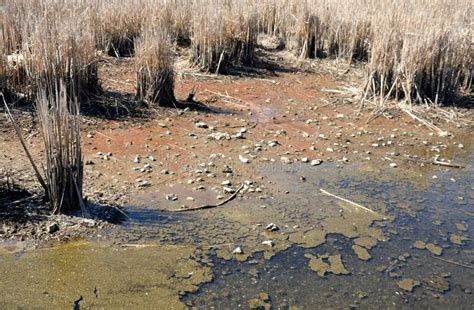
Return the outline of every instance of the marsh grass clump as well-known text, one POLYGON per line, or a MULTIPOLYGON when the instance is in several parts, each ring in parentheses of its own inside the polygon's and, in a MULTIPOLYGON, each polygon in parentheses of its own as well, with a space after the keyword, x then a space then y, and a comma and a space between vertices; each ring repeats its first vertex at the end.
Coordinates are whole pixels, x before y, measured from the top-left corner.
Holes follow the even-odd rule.
POLYGON ((83 180, 83 158, 81 150, 81 127, 80 106, 77 99, 68 99, 67 89, 63 83, 57 84, 46 84, 38 94, 35 106, 41 128, 41 135, 43 140, 46 165, 45 166, 45 175, 44 179, 47 189, 48 198, 54 213, 63 213, 82 208, 83 206, 82 196, 83 180), (47 88, 57 88, 53 90, 47 88))
POLYGON ((173 49, 170 38, 166 31, 158 29, 145 31, 137 42, 136 56, 137 76, 137 99, 141 101, 147 101, 158 104, 160 106, 175 106, 176 100, 174 93, 174 58, 173 49))
MULTIPOLYGON (((243 9, 249 9, 243 4, 228 2, 229 5, 216 5, 216 11, 208 10, 208 7, 197 8, 198 11, 193 18, 192 29, 191 62, 204 70, 219 73, 225 73, 233 65, 253 66, 255 61, 255 49, 257 44, 258 26, 256 15, 243 9)), ((214 4, 211 0, 209 5, 214 4)))

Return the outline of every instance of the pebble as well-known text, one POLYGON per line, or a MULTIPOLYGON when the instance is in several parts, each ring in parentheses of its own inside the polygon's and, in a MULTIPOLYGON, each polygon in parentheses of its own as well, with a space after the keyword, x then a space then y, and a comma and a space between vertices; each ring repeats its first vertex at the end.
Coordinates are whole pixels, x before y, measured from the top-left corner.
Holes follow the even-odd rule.
POLYGON ((135 163, 140 163, 140 156, 138 155, 136 155, 133 161, 135 163))
POLYGON ((282 156, 281 158, 281 162, 284 164, 291 164, 291 160, 287 157, 282 156))
POLYGON ((195 126, 198 128, 208 128, 208 125, 204 122, 198 122, 194 124, 196 125, 195 126))
POLYGON ((321 165, 322 161, 323 160, 315 159, 317 160, 312 160, 310 164, 312 166, 316 166, 321 165))
POLYGON ((173 194, 168 194, 165 196, 167 200, 172 201, 174 201, 178 200, 178 199, 177 195, 173 194))
POLYGON ((59 225, 56 223, 52 223, 47 226, 47 232, 51 234, 55 233, 55 232, 59 231, 59 225))
POLYGON ((391 163, 388 165, 392 168, 396 168, 398 165, 395 163, 391 163))
POLYGON ((235 254, 242 254, 244 253, 242 248, 240 247, 238 247, 234 249, 232 253, 235 254))
POLYGON ((275 223, 271 223, 267 225, 266 228, 267 231, 278 231, 279 229, 279 228, 275 223))
POLYGON ((267 241, 263 241, 262 244, 263 245, 271 247, 275 246, 274 245, 273 241, 269 240, 265 240, 267 241))
POLYGON ((241 155, 239 155, 239 159, 242 163, 246 163, 246 164, 250 163, 250 160, 247 158, 241 155))

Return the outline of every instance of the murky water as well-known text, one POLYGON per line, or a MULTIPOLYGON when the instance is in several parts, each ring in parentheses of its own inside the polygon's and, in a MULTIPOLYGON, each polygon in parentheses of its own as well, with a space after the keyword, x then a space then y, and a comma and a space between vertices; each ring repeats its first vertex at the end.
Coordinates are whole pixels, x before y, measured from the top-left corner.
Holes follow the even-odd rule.
POLYGON ((474 222, 474 149, 455 155, 466 168, 456 169, 428 165, 424 167, 414 165, 412 169, 372 167, 366 164, 354 163, 341 168, 329 163, 318 167, 291 165, 267 165, 260 169, 273 198, 262 201, 252 198, 235 201, 219 209, 186 214, 165 213, 158 211, 154 202, 128 209, 129 221, 111 234, 109 243, 78 241, 55 248, 11 253, 4 249, 0 251, 0 308, 34 307, 39 308, 69 308, 81 296, 80 306, 88 307, 179 308, 189 306, 220 309, 257 307, 290 308, 346 308, 350 307, 373 308, 447 308, 470 309, 474 307, 473 283, 474 249, 472 241, 474 222), (367 212, 321 193, 321 189, 353 201, 375 212, 367 212), (340 257, 344 273, 333 269, 333 257, 340 257), (281 230, 269 233, 264 226, 271 222, 277 223, 281 230), (242 254, 231 253, 237 247, 244 249, 242 254), (273 246, 269 247, 260 243, 271 239, 273 246))

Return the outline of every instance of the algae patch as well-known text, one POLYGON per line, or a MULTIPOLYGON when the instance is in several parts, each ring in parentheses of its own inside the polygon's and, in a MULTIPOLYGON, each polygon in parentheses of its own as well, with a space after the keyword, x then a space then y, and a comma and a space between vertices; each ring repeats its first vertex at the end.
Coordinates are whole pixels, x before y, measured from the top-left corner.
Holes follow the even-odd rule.
POLYGON ((426 249, 428 250, 433 254, 437 256, 443 255, 442 254, 442 248, 432 243, 426 243, 422 241, 418 240, 414 242, 414 247, 418 249, 426 249))
POLYGON ((359 259, 366 261, 370 260, 372 258, 368 251, 364 248, 358 245, 353 245, 352 248, 359 259))
POLYGON ((449 240, 454 244, 458 245, 462 245, 464 244, 464 240, 465 241, 471 240, 469 238, 464 236, 453 234, 451 234, 449 240))
POLYGON ((195 292, 201 284, 212 280, 212 273, 210 267, 204 267, 192 259, 196 248, 192 246, 163 246, 140 248, 121 248, 104 244, 80 242, 72 242, 58 247, 28 252, 19 257, 12 255, 2 255, 2 264, 0 264, 0 297, 2 304, 8 308, 25 308, 34 305, 38 308, 69 308, 82 295, 81 307, 90 308, 166 308, 180 309, 185 307, 178 297, 187 292, 195 292), (28 281, 19 281, 19 279, 28 279, 28 281), (96 287, 97 297, 94 292, 96 287))
POLYGON ((305 254, 305 258, 306 257, 310 259, 309 263, 309 267, 314 271, 321 277, 324 277, 328 273, 332 273, 336 275, 346 275, 350 272, 343 266, 342 258, 340 254, 331 256, 317 256, 310 254, 305 254))
POLYGON ((419 281, 411 279, 412 278, 406 278, 408 279, 404 279, 398 282, 397 283, 398 287, 408 292, 412 292, 416 286, 417 287, 421 285, 421 284, 419 281))

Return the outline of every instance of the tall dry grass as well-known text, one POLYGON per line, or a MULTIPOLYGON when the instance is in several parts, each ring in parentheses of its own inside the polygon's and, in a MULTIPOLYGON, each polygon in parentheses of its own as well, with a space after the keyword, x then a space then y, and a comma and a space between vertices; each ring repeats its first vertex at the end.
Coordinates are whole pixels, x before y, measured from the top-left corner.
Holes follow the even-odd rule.
POLYGON ((171 39, 167 32, 163 29, 149 29, 143 32, 141 36, 137 41, 136 48, 137 84, 137 99, 156 103, 161 106, 175 106, 176 100, 174 93, 174 59, 173 48, 171 43, 171 39))
POLYGON ((63 82, 45 85, 38 94, 35 106, 41 127, 41 130, 45 153, 45 168, 44 179, 53 213, 62 213, 82 208, 83 206, 82 196, 83 180, 83 158, 81 150, 81 128, 80 105, 76 99, 68 99, 67 88, 63 82))
POLYGON ((414 102, 450 103, 463 92, 472 92, 473 60, 473 6, 470 0, 447 1, 443 0, 392 1, 386 0, 259 0, 88 0, 1 0, 0 20, 6 55, 17 53, 25 56, 28 75, 6 75, 19 77, 11 84, 14 88, 21 83, 30 84, 33 77, 59 75, 67 80, 74 76, 87 88, 94 88, 96 71, 93 65, 97 48, 115 56, 133 56, 136 44, 145 28, 164 28, 175 43, 191 47, 190 61, 201 69, 212 72, 223 72, 235 65, 253 66, 256 61, 257 34, 263 33, 279 37, 288 49, 300 58, 336 58, 349 64, 356 62, 366 63, 367 73, 365 87, 366 96, 381 98, 396 98, 414 102), (55 55, 65 55, 76 60, 73 64, 66 64, 55 55))
POLYGON ((192 63, 208 71, 220 73, 226 72, 231 65, 239 65, 252 66, 255 61, 255 49, 257 42, 258 26, 257 19, 257 15, 251 10, 253 2, 246 0, 240 2, 234 1, 228 1, 208 0, 207 2, 201 1, 196 1, 192 21, 191 36, 191 59, 192 63))

